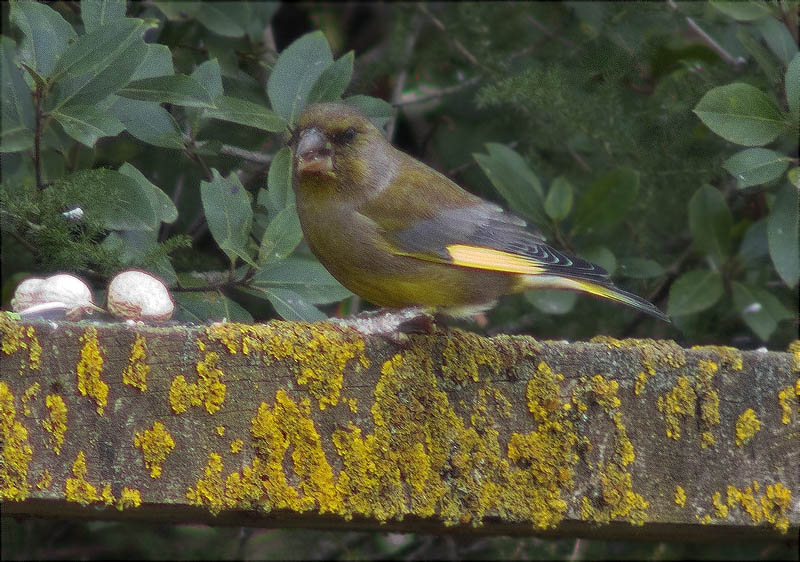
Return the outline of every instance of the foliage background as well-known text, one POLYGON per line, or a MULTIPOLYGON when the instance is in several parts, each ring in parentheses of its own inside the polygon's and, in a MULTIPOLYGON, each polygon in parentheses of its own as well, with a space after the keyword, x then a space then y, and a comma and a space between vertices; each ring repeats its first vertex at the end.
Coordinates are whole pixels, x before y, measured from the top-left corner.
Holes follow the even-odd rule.
MULTIPOLYGON (((337 284, 312 257, 301 240, 290 187, 290 155, 284 145, 293 121, 306 102, 343 98, 365 110, 398 146, 444 173, 469 190, 509 207, 542 230, 553 244, 605 266, 620 286, 653 300, 674 318, 670 326, 615 305, 566 292, 537 292, 508 297, 470 329, 487 333, 532 333, 541 338, 586 339, 598 334, 671 338, 684 345, 717 344, 784 349, 797 335, 798 229, 798 123, 800 91, 796 1, 742 2, 347 4, 288 3, 84 2, 3 3, 1 164, 2 294, 4 308, 23 277, 69 270, 92 282, 98 302, 111 275, 130 266, 151 271, 171 286, 181 321, 297 319, 315 320, 370 308, 337 284)), ((783 558, 793 555, 786 544, 708 546, 519 538, 473 539, 366 533, 209 529, 190 525, 162 528, 117 523, 17 522, 3 519, 3 557, 395 557, 620 558, 740 557, 783 558)))

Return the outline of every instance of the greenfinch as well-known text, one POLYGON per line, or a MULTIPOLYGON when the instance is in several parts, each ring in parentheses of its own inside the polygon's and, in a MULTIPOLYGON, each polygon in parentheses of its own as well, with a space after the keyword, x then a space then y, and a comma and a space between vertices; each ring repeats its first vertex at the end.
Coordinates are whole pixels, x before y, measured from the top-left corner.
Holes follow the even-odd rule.
POLYGON ((490 308, 501 295, 541 288, 579 291, 616 301, 667 321, 668 317, 648 301, 615 287, 603 268, 552 248, 520 218, 468 192, 438 172, 391 145, 363 113, 343 103, 321 103, 308 106, 300 116, 289 143, 293 151, 293 186, 301 226, 309 247, 326 269, 345 287, 371 303, 388 308, 415 307, 452 316, 462 316, 490 308))

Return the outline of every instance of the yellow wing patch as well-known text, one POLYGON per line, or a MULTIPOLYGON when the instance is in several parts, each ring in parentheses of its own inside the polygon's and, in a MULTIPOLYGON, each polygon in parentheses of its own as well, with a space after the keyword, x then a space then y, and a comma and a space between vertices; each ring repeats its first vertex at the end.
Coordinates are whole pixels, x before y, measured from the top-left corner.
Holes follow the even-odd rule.
POLYGON ((527 258, 511 253, 493 249, 473 246, 456 244, 447 246, 453 264, 466 267, 519 274, 537 274, 546 270, 527 258))

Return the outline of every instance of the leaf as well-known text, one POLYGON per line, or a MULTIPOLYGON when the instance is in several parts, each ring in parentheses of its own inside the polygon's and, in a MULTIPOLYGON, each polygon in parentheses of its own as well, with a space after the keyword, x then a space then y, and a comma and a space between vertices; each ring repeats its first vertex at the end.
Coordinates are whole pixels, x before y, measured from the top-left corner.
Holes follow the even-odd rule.
POLYGON ((253 261, 249 256, 247 246, 248 238, 252 222, 252 207, 246 191, 235 173, 231 172, 227 177, 223 178, 216 169, 212 169, 213 178, 211 182, 201 181, 201 197, 204 210, 209 229, 215 241, 232 262, 232 264, 238 256, 249 263, 253 261))
POLYGON ((733 301, 736 309, 749 328, 762 340, 766 342, 777 327, 779 322, 794 316, 771 292, 758 287, 733 281, 732 286, 733 301))
POLYGON ((187 292, 175 291, 173 295, 178 306, 175 320, 194 323, 206 323, 210 321, 221 321, 249 323, 253 323, 253 317, 237 303, 219 291, 199 292, 187 292))
POLYGON ((710 256, 718 266, 724 263, 730 254, 731 238, 730 233, 733 221, 732 216, 723 196, 717 189, 705 183, 694 193, 688 204, 689 226, 697 248, 710 256))
POLYGON ((183 136, 175 119, 165 108, 155 102, 148 102, 124 98, 116 97, 108 112, 114 115, 124 124, 127 131, 136 138, 146 143, 165 148, 178 149, 183 149, 184 145, 183 136))
POLYGON ((767 219, 764 218, 751 224, 745 232, 739 247, 738 254, 739 259, 746 263, 765 257, 769 254, 767 231, 767 219))
POLYGON ((737 179, 737 187, 741 189, 770 182, 780 177, 789 165, 790 158, 771 150, 760 148, 750 148, 737 153, 726 160, 722 166, 737 179))
POLYGON ((780 72, 774 56, 763 45, 759 39, 754 37, 755 31, 751 26, 739 26, 736 32, 736 37, 742 45, 756 62, 771 84, 777 83, 779 80, 780 72))
POLYGON ((188 107, 197 107, 206 108, 214 106, 211 97, 202 85, 189 76, 180 74, 159 76, 133 81, 116 92, 119 96, 133 99, 178 105, 188 107))
POLYGON ((136 80, 158 76, 173 75, 174 71, 172 59, 172 53, 166 45, 154 44, 146 44, 146 54, 130 80, 136 80))
POLYGON ((224 37, 230 37, 235 38, 244 36, 245 32, 244 27, 231 16, 231 12, 235 12, 239 3, 234 3, 226 4, 215 2, 198 2, 195 9, 191 14, 205 27, 215 33, 224 37))
POLYGON ((776 18, 771 17, 761 19, 755 24, 768 46, 783 64, 788 65, 794 56, 798 54, 798 47, 796 41, 785 24, 776 18))
POLYGON ((683 274, 677 278, 670 288, 667 309, 668 316, 681 316, 696 313, 707 309, 714 305, 722 296, 724 292, 722 279, 718 273, 707 270, 694 270, 683 274))
POLYGON ((545 211, 550 218, 556 221, 560 221, 566 218, 569 214, 572 208, 573 200, 573 189, 571 184, 564 176, 560 176, 553 180, 544 203, 544 207, 545 211))
POLYGON ((40 75, 47 78, 53 70, 59 57, 64 53, 69 42, 77 37, 71 25, 57 12, 45 4, 38 2, 31 2, 15 1, 10 4, 9 21, 17 27, 22 33, 23 37, 20 44, 19 55, 21 62, 26 63, 40 75))
POLYGON ((97 140, 102 137, 115 136, 123 130, 124 126, 116 117, 109 113, 91 106, 79 105, 68 105, 49 113, 63 128, 68 135, 88 147, 93 147, 97 140))
POLYGON ((71 189, 77 191, 74 186, 78 186, 81 192, 92 193, 92 197, 87 197, 77 202, 85 212, 88 217, 92 217, 109 230, 152 230, 156 219, 149 200, 142 192, 134 179, 116 171, 98 168, 89 170, 81 170, 64 178, 61 182, 73 184, 71 189))
POLYGON ((272 288, 270 289, 258 289, 270 302, 277 313, 286 321, 293 321, 312 322, 323 321, 327 319, 326 315, 310 303, 300 295, 288 289, 272 288))
POLYGON ((639 172, 629 168, 617 168, 599 177, 579 199, 574 217, 575 226, 578 231, 588 234, 601 230, 612 228, 621 222, 635 201, 639 190, 639 172))
POLYGON ((383 130, 387 123, 393 118, 394 112, 391 104, 382 99, 369 96, 359 95, 344 98, 343 103, 358 109, 367 116, 370 120, 378 129, 383 130))
POLYGON ((291 126, 307 103, 308 96, 317 80, 334 61, 326 38, 322 31, 316 31, 302 36, 291 44, 280 54, 267 83, 267 91, 273 110, 291 126))
POLYGON ((35 122, 31 91, 24 79, 22 71, 14 62, 16 46, 12 39, 5 37, 0 37, 0 80, 0 89, 3 95, 1 107, 2 114, 0 145, 0 152, 13 152, 25 150, 33 146, 35 122))
POLYGON ((125 14, 125 0, 81 0, 80 5, 80 13, 86 32, 91 33, 104 25, 124 18, 125 14))
POLYGON ((339 100, 346 89, 351 79, 353 71, 354 51, 349 51, 326 69, 317 80, 311 90, 308 96, 308 104, 330 101, 335 101, 339 100))
POLYGON ((268 188, 264 205, 272 216, 290 205, 294 205, 295 199, 295 195, 292 186, 292 157, 291 148, 284 147, 277 152, 270 165, 267 181, 268 188))
POLYGON ((787 103, 792 115, 796 121, 800 120, 800 54, 794 56, 788 66, 785 76, 785 88, 787 103))
POLYGON ((269 132, 277 132, 285 130, 287 124, 281 117, 264 106, 242 99, 225 96, 219 96, 214 100, 215 108, 204 109, 204 117, 219 119, 257 128, 269 132))
POLYGON ((524 297, 539 310, 547 314, 558 315, 565 314, 569 312, 573 309, 578 296, 578 292, 563 290, 543 289, 524 291, 524 297))
POLYGON ((770 10, 768 5, 764 2, 752 2, 739 0, 735 1, 729 1, 711 0, 710 4, 720 12, 738 21, 753 21, 764 17, 770 15, 770 10))
POLYGON ((162 255, 154 261, 150 256, 151 252, 158 252, 158 231, 113 231, 100 244, 112 253, 126 266, 134 265, 150 272, 159 278, 169 287, 175 287, 177 283, 177 276, 168 256, 162 255))
POLYGON ((120 173, 136 181, 138 187, 150 203, 156 219, 153 227, 158 227, 161 222, 172 223, 178 218, 178 211, 170 197, 160 188, 152 183, 135 167, 128 163, 124 163, 119 169, 120 173))
POLYGON ((474 158, 498 192, 508 204, 513 212, 517 213, 537 225, 547 224, 543 207, 543 192, 538 178, 520 155, 511 149, 503 145, 495 143, 486 143, 489 155, 477 153, 473 154, 474 158))
POLYGON ((271 220, 262 238, 259 250, 258 261, 259 265, 271 263, 287 257, 302 241, 303 235, 296 209, 294 205, 288 205, 271 220))
POLYGON ((611 275, 615 272, 617 265, 615 255, 605 246, 596 245, 584 248, 579 252, 578 257, 600 266, 604 269, 611 275))
POLYGON ((282 260, 261 267, 252 280, 252 287, 265 289, 277 287, 291 290, 311 303, 320 304, 339 301, 352 295, 350 291, 343 287, 318 261, 295 257, 289 257, 282 260))
POLYGON ((618 271, 623 275, 629 277, 642 279, 658 277, 664 275, 664 269, 659 263, 651 259, 632 257, 627 258, 621 258, 618 263, 618 271))
POLYGON ((779 110, 767 95, 751 85, 743 83, 735 83, 714 88, 705 94, 694 110, 703 123, 716 134, 731 142, 747 146, 757 146, 771 142, 786 129, 786 124, 779 110))
POLYGON ((791 288, 797 285, 800 274, 800 229, 798 225, 798 189, 791 184, 785 184, 778 193, 768 217, 767 233, 770 255, 779 275, 786 285, 791 288))
POLYGON ((787 178, 790 182, 793 185, 800 190, 800 167, 792 167, 787 174, 787 178))
POLYGON ((191 77, 199 83, 208 92, 212 99, 216 99, 224 93, 219 62, 217 59, 213 59, 205 61, 201 64, 192 72, 191 77))

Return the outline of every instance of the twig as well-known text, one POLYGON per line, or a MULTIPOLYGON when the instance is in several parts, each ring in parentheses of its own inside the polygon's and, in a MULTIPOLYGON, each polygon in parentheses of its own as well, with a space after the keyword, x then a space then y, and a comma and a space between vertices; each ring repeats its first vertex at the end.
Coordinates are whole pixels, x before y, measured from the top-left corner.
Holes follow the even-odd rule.
POLYGON ((392 104, 397 107, 423 103, 431 100, 443 97, 470 87, 478 83, 483 77, 481 74, 476 76, 458 84, 438 89, 428 88, 421 86, 420 89, 425 95, 421 96, 417 96, 413 93, 402 97, 399 101, 392 104))
MULTIPOLYGON (((458 39, 450 38, 455 48, 473 65, 482 69, 483 70, 487 71, 490 70, 477 60, 458 39)), ((428 10, 427 6, 423 4, 418 4, 417 8, 428 17, 437 28, 444 33, 446 33, 446 29, 443 23, 439 19, 428 10)))
MULTIPOLYGON (((684 16, 685 19, 688 25, 695 33, 702 40, 726 62, 734 66, 739 66, 747 61, 742 57, 734 57, 730 54, 712 38, 689 16, 684 16)), ((674 10, 678 11, 678 7, 673 0, 667 0, 667 4, 674 10)))
POLYGON ((393 116, 386 127, 386 131, 387 139, 391 140, 393 136, 399 109, 398 101, 402 98, 402 94, 408 74, 408 61, 413 51, 421 26, 419 20, 415 17, 412 23, 412 30, 406 38, 405 50, 404 54, 405 62, 395 81, 392 94, 393 116))
POLYGON ((549 37, 557 40, 563 44, 572 48, 577 48, 576 44, 555 34, 548 29, 532 16, 528 15, 527 19, 537 27, 544 33, 549 37))

